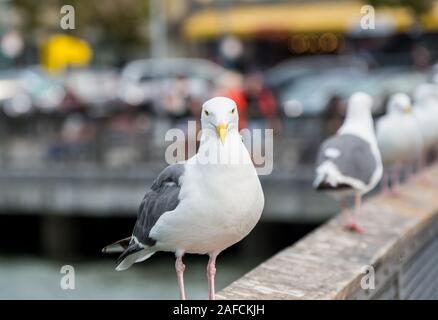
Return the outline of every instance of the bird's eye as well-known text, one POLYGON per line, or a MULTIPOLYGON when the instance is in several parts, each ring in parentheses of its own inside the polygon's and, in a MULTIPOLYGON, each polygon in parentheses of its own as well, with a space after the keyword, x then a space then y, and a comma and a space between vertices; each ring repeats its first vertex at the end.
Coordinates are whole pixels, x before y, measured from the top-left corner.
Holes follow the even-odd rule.
POLYGON ((233 108, 231 112, 233 115, 235 112, 235 108, 233 108))
POLYGON ((209 116, 209 113, 206 109, 204 112, 206 116, 209 116))

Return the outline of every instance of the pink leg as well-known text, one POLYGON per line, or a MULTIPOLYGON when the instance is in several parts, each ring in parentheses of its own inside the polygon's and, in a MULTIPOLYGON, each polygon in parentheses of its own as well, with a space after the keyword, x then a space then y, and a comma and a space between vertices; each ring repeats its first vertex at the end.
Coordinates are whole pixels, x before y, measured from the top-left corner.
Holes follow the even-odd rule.
POLYGON ((438 162, 438 144, 435 148, 435 155, 434 153, 435 159, 434 157, 435 162, 438 162))
POLYGON ((215 268, 216 258, 218 254, 219 253, 211 253, 210 256, 207 267, 208 288, 209 295, 209 300, 215 300, 215 283, 216 266, 215 268))
POLYGON ((423 152, 420 158, 420 170, 423 171, 427 166, 427 154, 428 154, 427 152, 423 152))
POLYGON ((391 183, 392 181, 391 188, 391 195, 395 196, 399 196, 400 195, 399 191, 400 175, 400 167, 395 165, 392 171, 392 176, 391 183))
POLYGON ((185 268, 185 265, 184 265, 182 260, 182 256, 177 256, 176 259, 175 267, 177 275, 177 279, 179 288, 180 298, 182 300, 186 300, 185 292, 184 287, 184 280, 183 276, 185 268))
POLYGON ((382 194, 386 195, 389 194, 389 188, 390 178, 387 169, 385 169, 383 175, 381 185, 381 190, 382 194))
POLYGON ((347 210, 346 209, 345 199, 343 195, 339 196, 339 206, 342 217, 342 221, 345 228, 346 227, 348 226, 350 221, 349 219, 349 215, 347 210))
POLYGON ((353 217, 353 221, 346 226, 348 230, 355 232, 362 233, 364 232, 363 228, 357 224, 357 217, 361 210, 361 206, 362 198, 361 194, 358 192, 356 192, 355 197, 355 205, 353 217))
POLYGON ((344 196, 340 195, 342 196, 339 196, 339 206, 341 211, 344 211, 346 208, 344 196))
POLYGON ((406 165, 404 169, 405 169, 405 180, 408 181, 412 180, 412 176, 413 178, 415 171, 414 173, 414 168, 413 164, 410 163, 406 165))
POLYGON ((426 163, 427 153, 423 153, 420 158, 419 163, 419 179, 421 183, 427 186, 428 186, 431 184, 431 180, 430 179, 426 174, 424 170, 426 169, 426 163))

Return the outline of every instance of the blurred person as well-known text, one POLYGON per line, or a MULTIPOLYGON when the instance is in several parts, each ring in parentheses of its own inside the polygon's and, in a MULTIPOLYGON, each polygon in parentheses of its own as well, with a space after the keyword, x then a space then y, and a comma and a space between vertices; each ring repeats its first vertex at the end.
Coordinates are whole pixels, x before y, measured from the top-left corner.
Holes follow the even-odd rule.
POLYGON ((263 76, 259 73, 253 73, 248 76, 245 81, 245 88, 244 93, 245 97, 247 114, 248 120, 252 123, 251 127, 263 129, 265 128, 280 129, 280 126, 278 120, 276 106, 276 102, 273 93, 264 84, 263 76))
POLYGON ((263 76, 259 72, 248 75, 245 81, 244 93, 246 105, 247 127, 250 130, 251 140, 245 139, 247 147, 251 152, 253 157, 257 154, 264 154, 265 138, 265 129, 273 129, 277 134, 281 127, 277 116, 276 107, 276 103, 272 92, 264 84, 263 76), (255 129, 261 130, 260 142, 255 139, 259 136, 254 133, 255 129), (250 142, 252 146, 249 145, 250 142))
POLYGON ((136 109, 132 107, 127 107, 117 111, 105 123, 104 147, 102 151, 103 161, 107 164, 114 167, 119 166, 129 165, 140 159, 142 152, 148 152, 151 147, 151 140, 145 140, 142 144, 142 146, 146 151, 142 149, 136 148, 135 143, 136 136, 141 132, 141 122, 138 121, 138 114, 136 109))
POLYGON ((233 71, 228 71, 221 76, 217 83, 217 87, 214 93, 215 95, 227 97, 231 99, 236 103, 239 114, 239 129, 246 128, 247 124, 247 106, 244 89, 243 82, 243 77, 240 73, 233 71))
POLYGON ((163 91, 160 98, 161 99, 160 103, 165 112, 169 115, 175 118, 182 118, 188 116, 187 102, 190 94, 188 80, 186 76, 179 76, 175 79, 171 79, 163 88, 163 91))
POLYGON ((333 135, 340 127, 342 125, 345 112, 346 108, 345 104, 342 99, 338 94, 333 94, 330 98, 324 110, 323 116, 324 124, 324 135, 325 137, 333 135))
POLYGON ((170 127, 179 129, 183 131, 186 137, 184 143, 185 151, 184 158, 178 159, 180 161, 185 160, 194 155, 195 150, 189 149, 189 143, 192 143, 198 146, 197 135, 200 130, 200 125, 199 118, 202 102, 208 98, 211 91, 211 85, 207 80, 196 78, 189 78, 183 75, 179 75, 176 79, 172 79, 164 88, 161 100, 161 104, 167 115, 171 116, 171 122, 170 127), (196 126, 195 129, 195 135, 189 134, 188 127, 189 121, 194 121, 196 126))
POLYGON ((198 97, 190 97, 190 98, 187 103, 189 103, 187 107, 189 111, 191 119, 191 121, 195 121, 196 125, 196 126, 195 130, 196 134, 194 137, 187 135, 188 139, 187 138, 185 149, 186 147, 186 152, 187 158, 191 158, 195 153, 199 146, 200 142, 197 138, 201 130, 201 124, 199 116, 201 114, 202 108, 202 100, 198 97), (196 150, 190 150, 188 146, 188 144, 191 142, 195 144, 196 146, 196 150), (189 141, 189 139, 193 140, 189 141))
POLYGON ((201 102, 208 98, 209 85, 207 80, 196 78, 189 78, 184 75, 178 75, 175 79, 171 79, 161 88, 160 99, 160 104, 166 113, 175 119, 188 118, 197 118, 200 114, 193 114, 193 104, 197 102, 198 106, 196 111, 200 111, 201 102))
POLYGON ((264 135, 262 131, 260 145, 255 145, 252 141, 252 129, 260 129, 271 128, 278 132, 281 127, 278 120, 276 110, 276 105, 274 97, 271 91, 265 87, 261 74, 257 73, 252 74, 245 79, 239 72, 229 71, 221 77, 218 82, 218 88, 216 94, 227 97, 235 101, 239 112, 239 130, 246 128, 250 131, 243 131, 242 135, 244 142, 250 153, 254 154, 252 147, 260 148, 264 141, 264 135))
POLYGON ((246 79, 245 84, 245 97, 247 104, 247 112, 248 118, 255 119, 271 117, 275 114, 275 101, 273 95, 269 89, 264 86, 263 78, 262 75, 258 73, 250 74, 246 79))
POLYGON ((131 110, 124 110, 118 112, 110 118, 108 123, 108 127, 112 135, 116 135, 120 137, 128 136, 132 134, 134 130, 134 123, 136 118, 134 114, 131 110))
POLYGON ((88 152, 92 149, 92 144, 95 139, 96 135, 95 125, 81 113, 74 113, 69 115, 68 115, 62 125, 59 135, 56 139, 56 142, 49 147, 48 155, 50 159, 59 160, 64 158, 71 159, 76 159, 85 157, 88 152))
POLYGON ((419 70, 422 71, 428 70, 431 64, 431 54, 429 49, 423 45, 415 45, 412 49, 411 54, 413 62, 414 67, 419 70))

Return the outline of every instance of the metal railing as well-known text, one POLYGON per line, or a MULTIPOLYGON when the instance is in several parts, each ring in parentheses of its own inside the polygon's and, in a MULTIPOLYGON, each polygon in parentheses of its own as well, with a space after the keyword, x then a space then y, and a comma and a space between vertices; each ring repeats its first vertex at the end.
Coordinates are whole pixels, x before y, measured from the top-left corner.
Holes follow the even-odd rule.
MULTIPOLYGON (((93 166, 102 169, 123 170, 127 167, 151 168, 151 173, 164 166, 164 156, 166 149, 172 142, 164 140, 166 131, 175 127, 186 131, 188 119, 176 120, 152 117, 140 114, 123 116, 119 118, 92 120, 75 116, 67 117, 40 117, 24 119, 0 119, 0 171, 20 169, 35 169, 72 168, 80 166, 93 166)), ((274 132, 274 170, 282 174, 290 172, 298 167, 312 165, 314 160, 319 143, 325 134, 321 118, 301 118, 299 119, 284 119, 280 122, 282 129, 274 132)))

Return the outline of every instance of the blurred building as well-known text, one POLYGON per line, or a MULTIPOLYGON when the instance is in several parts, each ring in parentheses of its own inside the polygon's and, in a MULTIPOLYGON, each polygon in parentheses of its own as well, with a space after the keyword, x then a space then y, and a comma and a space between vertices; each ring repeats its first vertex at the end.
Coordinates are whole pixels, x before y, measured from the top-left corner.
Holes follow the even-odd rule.
POLYGON ((362 7, 367 1, 345 0, 322 1, 318 0, 309 1, 293 0, 289 1, 275 0, 198 0, 189 2, 188 11, 181 24, 184 40, 197 50, 229 66, 246 69, 263 68, 285 59, 297 56, 319 54, 332 54, 373 51, 375 53, 388 53, 395 52, 408 53, 412 48, 412 43, 418 40, 419 35, 424 32, 424 40, 431 51, 438 51, 437 43, 431 35, 436 36, 438 29, 438 1, 432 1, 431 10, 417 18, 406 8, 396 7, 389 8, 385 7, 375 9, 375 30, 364 30, 360 27, 362 7))
MULTIPOLYGON (((177 56, 204 57, 215 61, 225 66, 246 71, 269 67, 285 59, 306 55, 360 52, 364 55, 371 51, 375 54, 397 52, 397 56, 389 60, 394 61, 405 59, 413 49, 413 44, 423 43, 434 56, 438 46, 434 38, 438 33, 438 0, 411 0, 412 5, 432 3, 431 8, 426 13, 413 15, 409 9, 400 7, 378 7, 376 11, 375 30, 363 30, 360 26, 362 6, 369 2, 378 3, 386 0, 308 0, 157 0, 127 0, 91 2, 76 0, 68 2, 75 7, 76 25, 75 30, 61 30, 59 26, 61 5, 68 3, 61 1, 49 1, 42 3, 26 0, 0 1, 0 40, 18 43, 16 35, 20 36, 24 46, 13 60, 0 53, 0 61, 11 61, 21 65, 36 64, 40 47, 51 35, 62 32, 85 40, 95 53, 92 64, 122 66, 134 59, 150 57, 177 56)), ((417 54, 425 56, 417 50, 417 54)))

